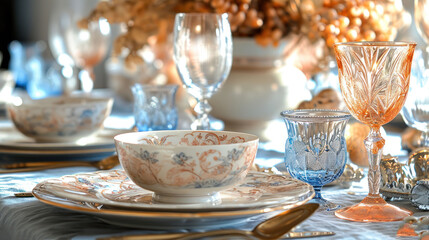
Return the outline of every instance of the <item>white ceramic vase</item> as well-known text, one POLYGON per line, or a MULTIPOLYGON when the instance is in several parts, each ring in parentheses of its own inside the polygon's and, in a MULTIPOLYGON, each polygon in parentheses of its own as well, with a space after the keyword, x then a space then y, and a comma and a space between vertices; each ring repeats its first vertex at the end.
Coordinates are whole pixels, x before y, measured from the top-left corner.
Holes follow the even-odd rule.
POLYGON ((301 101, 311 99, 311 92, 306 88, 307 79, 303 72, 291 65, 287 65, 285 58, 289 42, 288 40, 284 40, 276 47, 269 46, 263 47, 257 44, 253 38, 234 38, 233 62, 233 66, 228 78, 224 84, 211 99, 210 103, 213 108, 211 115, 224 121, 226 130, 234 131, 245 132, 257 135, 263 141, 268 141, 273 139, 279 132, 271 129, 270 126, 280 119, 280 112, 286 110, 295 108, 301 101))

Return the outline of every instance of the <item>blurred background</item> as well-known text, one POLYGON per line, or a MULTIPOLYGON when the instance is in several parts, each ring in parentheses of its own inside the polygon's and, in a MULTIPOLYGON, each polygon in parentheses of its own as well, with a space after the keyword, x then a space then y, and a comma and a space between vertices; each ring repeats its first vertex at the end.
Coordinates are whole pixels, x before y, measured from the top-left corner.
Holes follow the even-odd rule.
MULTIPOLYGON (((3 60, 1 64, 1 69, 9 68, 11 56, 9 49, 10 43, 15 40, 24 43, 34 43, 41 40, 45 45, 42 48, 42 56, 47 61, 53 61, 54 57, 49 42, 50 35, 49 34, 50 22, 53 17, 54 13, 63 7, 67 7, 70 1, 64 0, 16 0, 12 1, 6 0, 2 0, 0 10, 0 50, 3 55, 3 60)), ((94 88, 104 88, 108 87, 105 68, 106 60, 110 54, 111 50, 111 43, 116 36, 111 36, 109 44, 109 49, 107 52, 107 56, 95 65, 95 75, 96 79, 94 83, 94 88)), ((426 45, 416 30, 414 23, 398 32, 396 40, 409 40, 416 41, 421 46, 426 45)), ((414 1, 402 1, 404 9, 412 15, 414 11, 414 1)), ((85 1, 87 14, 93 9, 97 1, 85 1)), ((414 22, 413 17, 409 20, 414 22)))
MULTIPOLYGON (((50 21, 53 17, 54 13, 63 7, 66 8, 70 1, 64 0, 39 0, 35 1, 29 0, 2 0, 0 10, 0 50, 3 55, 3 60, 0 67, 4 69, 9 68, 11 57, 9 49, 10 43, 15 40, 21 43, 26 44, 34 43, 40 41, 44 43, 42 47, 42 57, 47 61, 55 61, 54 57, 49 45, 50 34, 49 36, 50 21)), ((106 77, 104 67, 106 58, 102 58, 104 59, 95 66, 96 79, 94 88, 103 88, 107 87, 106 77)), ((85 1, 86 11, 84 14, 88 14, 95 5, 97 1, 93 1, 85 1)), ((109 39, 109 48, 112 42, 109 39)))
MULTIPOLYGON (((269 129, 267 122, 278 119, 280 110, 299 108, 339 108, 345 105, 334 94, 339 92, 336 62, 333 57, 332 44, 336 42, 368 40, 401 40, 417 42, 420 53, 414 56, 422 58, 428 45, 417 31, 414 15, 414 1, 402 0, 380 0, 374 1, 346 0, 295 0, 277 1, 253 1, 245 8, 242 1, 226 0, 162 0, 148 0, 146 8, 140 8, 137 1, 102 1, 104 5, 95 0, 1 0, 0 5, 0 50, 2 54, 1 69, 13 71, 17 89, 28 93, 32 99, 68 93, 75 90, 109 89, 130 104, 132 100, 131 86, 136 83, 181 84, 172 59, 172 25, 175 11, 212 11, 229 13, 234 40, 234 58, 231 73, 224 85, 213 97, 210 102, 213 107, 212 115, 226 123, 226 128, 251 132, 255 128, 255 122, 261 123, 258 133, 262 136, 262 132, 277 133, 278 124, 269 129), (257 63, 268 63, 264 57, 268 50, 275 53, 283 44, 287 48, 279 55, 289 67, 281 65, 282 71, 277 65, 268 70, 261 70, 252 66, 251 76, 244 77, 249 71, 242 71, 237 67, 242 59, 245 64, 249 53, 260 51, 262 57, 257 63), (327 88, 334 91, 319 97, 318 93, 327 88), (250 45, 245 45, 239 38, 251 39, 250 45), (275 14, 282 21, 272 21, 275 14), (111 24, 99 19, 104 16, 111 24), (250 129, 239 129, 247 124, 250 129)), ((179 103, 182 109, 191 109, 196 103, 195 99, 186 95, 183 88, 179 88, 178 98, 183 99, 179 103)), ((0 103, 5 98, 0 91, 0 103)), ((400 116, 396 119, 403 123, 400 116)))

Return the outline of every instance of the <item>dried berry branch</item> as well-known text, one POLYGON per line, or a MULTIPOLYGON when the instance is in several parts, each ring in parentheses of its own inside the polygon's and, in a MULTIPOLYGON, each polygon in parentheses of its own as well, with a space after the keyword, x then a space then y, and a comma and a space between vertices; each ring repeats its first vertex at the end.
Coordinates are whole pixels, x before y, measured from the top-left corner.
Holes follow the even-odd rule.
POLYGON ((88 17, 78 23, 83 27, 88 26, 88 22, 97 20, 102 17, 107 19, 111 23, 120 23, 125 25, 127 31, 116 39, 113 50, 114 55, 121 54, 123 49, 128 49, 127 63, 137 63, 143 61, 137 51, 154 40, 159 43, 165 42, 172 31, 174 16, 177 12, 205 12, 228 13, 233 36, 246 37, 254 37, 255 41, 262 46, 277 45, 281 39, 291 33, 298 33, 303 34, 314 40, 323 39, 328 47, 337 42, 369 40, 393 40, 399 28, 403 26, 404 12, 401 4, 397 4, 395 0, 375 0, 371 1, 357 0, 110 0, 100 2, 88 17))

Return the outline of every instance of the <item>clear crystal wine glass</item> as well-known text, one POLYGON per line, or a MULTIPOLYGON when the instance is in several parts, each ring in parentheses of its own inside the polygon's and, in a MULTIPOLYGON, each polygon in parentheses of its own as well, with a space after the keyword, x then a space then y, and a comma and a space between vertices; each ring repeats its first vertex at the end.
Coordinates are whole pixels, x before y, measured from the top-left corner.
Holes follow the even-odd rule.
POLYGON ((315 195, 312 201, 320 204, 320 210, 332 211, 339 208, 339 205, 324 199, 321 194, 322 187, 338 178, 342 173, 345 167, 347 154, 345 137, 344 136, 345 127, 351 115, 345 111, 310 109, 312 110, 292 110, 284 111, 280 114, 284 119, 287 128, 288 136, 285 146, 285 164, 290 175, 297 179, 308 183, 312 185, 315 191, 315 195))
POLYGON ((83 70, 79 71, 79 76, 81 83, 81 87, 84 92, 88 93, 92 91, 94 84, 95 77, 93 69, 105 56, 109 47, 110 34, 111 34, 109 23, 104 19, 100 19, 97 21, 89 22, 87 29, 78 26, 78 22, 89 15, 91 10, 93 9, 98 2, 97 0, 75 0, 71 1, 60 1, 57 5, 60 9, 56 9, 58 17, 58 23, 60 31, 56 34, 52 34, 53 38, 57 37, 56 42, 51 45, 59 49, 53 49, 53 51, 64 51, 64 49, 60 49, 63 40, 68 54, 73 60, 75 65, 83 70))
POLYGON ((416 129, 422 132, 421 141, 419 147, 429 147, 429 78, 429 69, 426 69, 422 55, 423 53, 420 51, 416 51, 413 62, 412 71, 413 73, 410 80, 410 84, 409 93, 401 112, 404 121, 407 125, 416 129))
POLYGON ((340 43, 334 44, 334 48, 338 67, 341 91, 345 102, 352 115, 357 119, 370 127, 370 133, 364 141, 369 157, 368 179, 369 193, 361 202, 353 206, 338 210, 334 213, 337 217, 353 221, 374 222, 398 221, 412 214, 412 212, 387 203, 379 194, 380 180, 380 162, 385 141, 381 136, 380 127, 389 122, 400 112, 408 93, 412 59, 416 44, 401 42, 353 42, 351 43, 340 43))
MULTIPOLYGON (((429 88, 429 68, 428 60, 429 50, 427 47, 425 52, 420 51, 416 51, 413 63, 412 70, 413 73, 410 82, 410 87, 409 94, 403 107, 401 113, 404 120, 407 125, 416 129, 422 132, 420 144, 420 147, 429 147, 429 94, 428 96, 429 88)), ((419 33, 427 44, 429 44, 429 16, 427 13, 429 10, 429 0, 415 0, 415 11, 414 15, 417 29, 419 33)))
POLYGON ((221 86, 229 74, 232 62, 232 36, 227 14, 201 13, 178 13, 175 18, 174 35, 174 60, 179 74, 184 85, 192 96, 196 98, 198 102, 194 109, 197 114, 197 118, 191 125, 191 129, 197 130, 206 130, 210 129, 210 123, 208 115, 211 109, 208 100, 221 86))

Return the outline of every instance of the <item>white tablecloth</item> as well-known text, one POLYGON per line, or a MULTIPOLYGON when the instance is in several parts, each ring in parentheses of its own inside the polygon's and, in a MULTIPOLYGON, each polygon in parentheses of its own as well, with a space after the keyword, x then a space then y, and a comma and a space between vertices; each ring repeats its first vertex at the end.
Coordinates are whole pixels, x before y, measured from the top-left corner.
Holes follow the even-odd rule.
MULTIPOLYGON (((37 172, 9 174, 0 174, 0 239, 86 239, 94 239, 101 236, 122 235, 151 232, 161 232, 125 228, 110 225, 99 220, 95 217, 58 208, 44 204, 33 198, 15 198, 12 193, 18 192, 29 191, 39 182, 48 178, 54 178, 73 173, 95 171, 94 168, 76 167, 74 168, 53 169, 37 172)), ((395 234, 401 222, 381 223, 360 223, 347 221, 336 218, 332 212, 322 212, 317 212, 299 226, 297 230, 301 231, 308 230, 332 231, 336 232, 336 236, 325 237, 325 239, 396 239, 395 234)), ((344 189, 338 186, 326 187, 321 191, 325 198, 345 206, 359 202, 367 193, 366 182, 364 178, 360 183, 354 183, 349 189, 344 189)), ((257 161, 261 163, 270 164, 277 163, 280 168, 282 167, 282 152, 259 150, 257 161)), ((267 217, 256 216, 240 224, 232 227, 246 229, 250 229, 267 217)), ((397 204, 415 211, 417 216, 427 215, 429 212, 420 212, 407 202, 400 202, 397 204)), ((415 238, 399 238, 403 239, 417 239, 415 238)), ((189 231, 185 229, 181 231, 189 231)))

